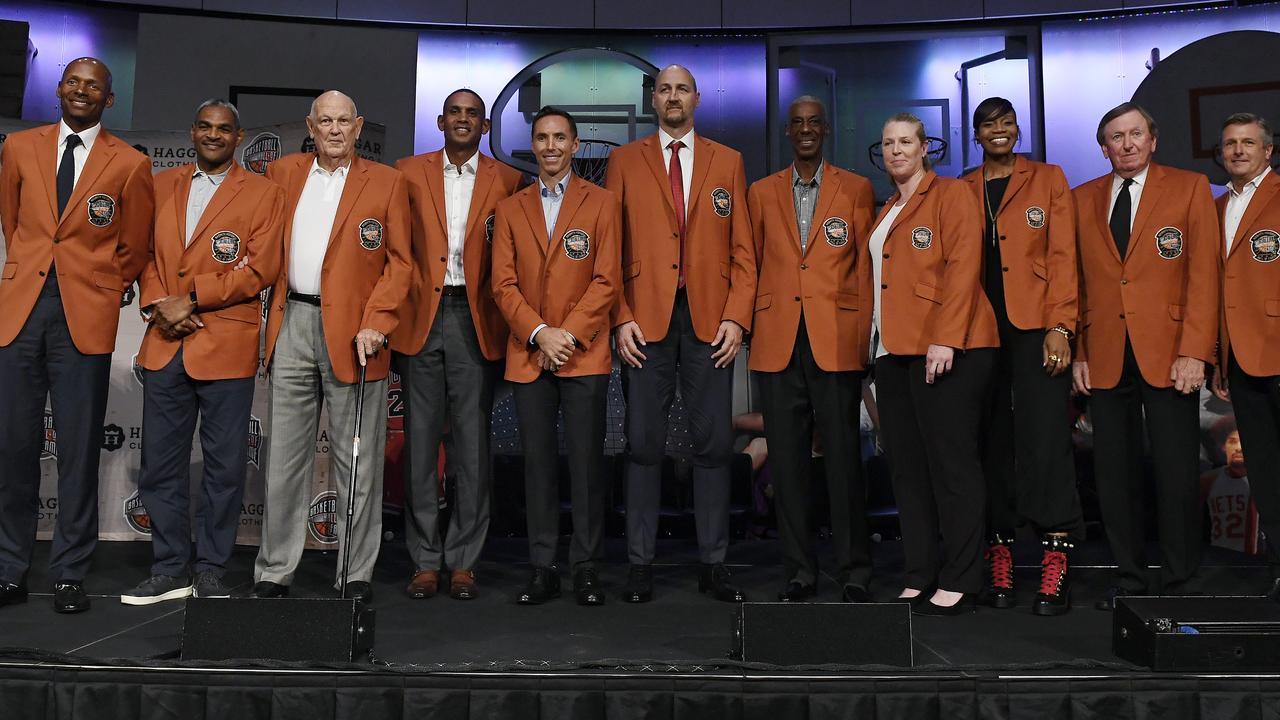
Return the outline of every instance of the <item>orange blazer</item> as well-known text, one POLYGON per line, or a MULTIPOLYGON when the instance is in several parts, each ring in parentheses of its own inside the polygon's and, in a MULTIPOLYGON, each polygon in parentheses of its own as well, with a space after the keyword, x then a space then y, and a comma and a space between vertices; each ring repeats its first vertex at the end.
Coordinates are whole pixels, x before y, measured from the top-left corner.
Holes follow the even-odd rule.
MULTIPOLYGON (((353 341, 360 329, 370 328, 390 337, 398 325, 399 310, 409 289, 413 273, 411 227, 407 183, 399 170, 357 157, 352 162, 338 206, 322 266, 321 287, 323 328, 332 368, 339 382, 356 383, 358 369, 353 341)), ((282 266, 271 293, 275 312, 268 312, 265 359, 268 367, 286 307, 292 226, 297 206, 315 157, 314 153, 296 153, 277 160, 268 167, 267 176, 285 190, 282 266)), ((383 351, 367 361, 367 380, 377 380, 388 376, 390 353, 383 351)))
POLYGON ((870 309, 871 265, 867 258, 867 243, 874 207, 873 189, 868 179, 825 163, 805 251, 801 253, 794 202, 791 166, 751 185, 748 196, 759 275, 749 358, 749 369, 774 373, 786 368, 791 359, 802 314, 815 361, 821 369, 833 372, 865 369, 871 329, 870 309))
POLYGON ((185 245, 187 209, 194 165, 185 165, 156 175, 156 207, 151 260, 139 280, 139 303, 143 308, 168 295, 185 296, 195 290, 203 327, 177 341, 165 338, 154 325, 147 327, 137 361, 148 370, 162 370, 182 347, 184 369, 193 379, 210 380, 251 377, 257 372, 259 358, 260 292, 271 285, 280 272, 282 253, 283 191, 275 184, 234 164, 204 210, 189 245, 185 245), (248 265, 238 270, 235 266, 247 255, 248 265))
MULTIPOLYGON (((756 264, 750 222, 745 205, 747 186, 741 153, 695 133, 694 158, 689 195, 686 199, 685 272, 686 290, 696 336, 705 342, 712 342, 722 320, 731 320, 750 331, 755 297, 756 264)), ((622 244, 623 292, 610 320, 615 327, 629 321, 637 321, 647 341, 661 340, 667 333, 675 300, 680 269, 680 241, 671 188, 657 133, 614 150, 609 157, 606 186, 618 196, 622 207, 622 244)))
MULTIPOLYGON (((1249 376, 1264 377, 1280 375, 1280 176, 1273 170, 1259 184, 1239 225, 1230 251, 1223 260, 1223 302, 1220 346, 1224 369, 1226 358, 1233 354, 1238 364, 1249 376)), ((1229 192, 1217 199, 1219 219, 1223 219, 1229 192)))
MULTIPOLYGON (((994 313, 981 287, 983 221, 964 181, 940 177, 930 170, 894 221, 885 240, 882 259, 881 311, 881 343, 894 355, 926 355, 930 343, 960 350, 1000 346, 994 313)), ((899 197, 896 192, 881 210, 871 230, 875 229, 899 197)))
POLYGON ((1094 388, 1108 389, 1117 386, 1123 369, 1125 337, 1129 338, 1143 378, 1153 387, 1171 387, 1170 368, 1179 355, 1214 362, 1218 328, 1220 293, 1218 262, 1223 242, 1207 180, 1203 175, 1151 163, 1137 210, 1125 258, 1121 260, 1109 228, 1109 208, 1112 180, 1111 172, 1075 188, 1083 317, 1077 343, 1077 360, 1089 362, 1090 380, 1094 388))
MULTIPOLYGON (((395 164, 408 181, 413 230, 414 277, 405 303, 402 308, 399 326, 391 341, 392 349, 405 354, 417 354, 424 345, 438 310, 447 267, 448 235, 443 173, 443 149, 433 152, 402 159, 395 164)), ((497 202, 514 194, 521 184, 522 173, 482 154, 478 157, 478 166, 468 215, 463 251, 463 266, 470 309, 481 353, 489 360, 499 360, 505 353, 507 328, 490 292, 491 248, 497 202)))
MULTIPOLYGON (((1060 167, 1032 161, 1019 156, 996 215, 1008 316, 1013 326, 1025 330, 1042 329, 1061 325, 1074 333, 1079 314, 1078 303, 1078 263, 1076 253, 1075 209, 1068 183, 1060 167)), ((963 177, 975 195, 984 228, 986 218, 985 185, 980 167, 963 177)))
POLYGON ((530 335, 539 324, 565 328, 577 341, 578 347, 556 375, 575 376, 609 374, 612 364, 609 342, 609 314, 620 293, 619 206, 615 194, 577 176, 568 183, 550 242, 547 238, 538 182, 533 184, 497 205, 493 247, 492 291, 511 332, 511 346, 506 354, 505 379, 523 383, 534 381, 542 371, 537 364, 537 347, 529 343, 530 335))
POLYGON ((10 134, 0 153, 0 220, 7 249, 0 290, 0 346, 8 346, 20 332, 35 304, 52 263, 56 265, 60 292, 70 334, 77 349, 84 354, 111 353, 114 349, 123 293, 137 279, 147 262, 154 202, 150 159, 104 129, 100 131, 61 218, 57 216, 56 176, 58 128, 57 123, 10 134))

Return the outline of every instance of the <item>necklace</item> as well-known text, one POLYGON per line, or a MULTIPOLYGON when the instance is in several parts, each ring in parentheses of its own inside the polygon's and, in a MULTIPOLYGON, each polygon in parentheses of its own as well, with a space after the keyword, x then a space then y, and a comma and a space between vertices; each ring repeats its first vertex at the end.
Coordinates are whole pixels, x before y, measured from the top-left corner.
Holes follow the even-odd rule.
POLYGON ((989 223, 990 231, 990 240, 994 248, 998 242, 998 231, 996 225, 996 215, 991 206, 990 199, 987 186, 991 180, 984 180, 983 194, 984 206, 989 223))

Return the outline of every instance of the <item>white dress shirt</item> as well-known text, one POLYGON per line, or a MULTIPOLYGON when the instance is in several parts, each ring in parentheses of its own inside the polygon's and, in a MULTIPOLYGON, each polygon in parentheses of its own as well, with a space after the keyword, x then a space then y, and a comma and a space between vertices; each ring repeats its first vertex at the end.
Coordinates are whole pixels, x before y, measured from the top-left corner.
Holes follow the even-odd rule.
POLYGON ((197 167, 193 173, 186 211, 186 234, 184 241, 186 247, 190 245, 196 228, 208 204, 212 199, 218 188, 228 175, 230 168, 221 173, 212 175, 205 172, 197 167))
POLYGON ((1224 215, 1225 252, 1230 253, 1233 243, 1234 237, 1238 230, 1241 221, 1257 188, 1271 169, 1268 164, 1258 176, 1246 184, 1241 192, 1236 191, 1233 184, 1228 183, 1228 198, 1224 215))
POLYGON ((442 152, 446 217, 446 225, 448 233, 448 248, 445 281, 446 286, 465 286, 465 277, 463 263, 464 248, 468 217, 478 169, 479 159, 478 152, 460 166, 449 163, 447 154, 442 152))
POLYGON ((73 149, 75 183, 78 182, 93 145, 101 130, 101 124, 99 123, 79 133, 74 133, 64 121, 59 120, 58 143, 53 167, 55 179, 65 150, 67 137, 73 134, 80 136, 81 145, 73 149))
MULTIPOLYGON (((686 219, 691 201, 690 195, 693 170, 695 134, 692 129, 679 140, 685 145, 680 149, 679 156, 681 167, 684 200, 684 207, 686 219)), ((664 169, 669 174, 671 158, 671 143, 677 140, 660 128, 658 132, 659 140, 662 146, 664 169)))
POLYGON ((872 359, 876 359, 889 353, 880 341, 881 335, 880 329, 881 325, 882 297, 881 299, 883 249, 889 232, 897 216, 905 206, 904 202, 902 205, 893 205, 880 223, 876 226, 869 240, 869 249, 873 266, 873 278, 875 297, 873 308, 873 334, 871 342, 872 359))
POLYGON ((344 188, 349 166, 340 167, 331 173, 319 167, 318 160, 314 160, 299 200, 293 220, 289 264, 289 289, 302 294, 321 295, 321 271, 337 209, 344 188))
MULTIPOLYGON (((1149 165, 1133 177, 1133 181, 1129 188, 1129 193, 1131 198, 1130 215, 1130 228, 1132 232, 1132 226, 1138 210, 1142 192, 1149 169, 1149 165)), ((1124 180, 1118 175, 1113 173, 1112 180, 1112 185, 1107 213, 1107 217, 1109 221, 1124 180)))

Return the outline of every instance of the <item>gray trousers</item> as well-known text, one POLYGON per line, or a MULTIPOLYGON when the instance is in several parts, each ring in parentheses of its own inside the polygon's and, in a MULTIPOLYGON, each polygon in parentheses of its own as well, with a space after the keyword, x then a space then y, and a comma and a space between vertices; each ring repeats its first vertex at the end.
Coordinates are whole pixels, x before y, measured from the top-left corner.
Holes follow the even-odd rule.
POLYGON ((489 527, 490 471, 489 438, 495 380, 500 365, 486 359, 480 349, 466 295, 444 295, 423 349, 414 356, 396 356, 407 401, 405 413, 405 441, 406 545, 416 570, 471 570, 477 565, 489 527), (453 440, 448 460, 454 494, 448 528, 441 527, 439 515, 439 448, 447 420, 453 440))
MULTIPOLYGON (((366 382, 353 527, 349 534, 345 525, 358 385, 338 382, 329 361, 319 307, 291 300, 288 304, 271 364, 269 399, 270 434, 267 452, 266 498, 261 544, 255 567, 255 580, 291 585, 306 539, 321 401, 326 404, 329 419, 330 479, 337 492, 336 525, 339 563, 348 539, 352 544, 348 581, 370 581, 381 539, 382 516, 381 511, 386 428, 386 379, 366 382)), ((340 566, 334 576, 340 578, 340 566)))

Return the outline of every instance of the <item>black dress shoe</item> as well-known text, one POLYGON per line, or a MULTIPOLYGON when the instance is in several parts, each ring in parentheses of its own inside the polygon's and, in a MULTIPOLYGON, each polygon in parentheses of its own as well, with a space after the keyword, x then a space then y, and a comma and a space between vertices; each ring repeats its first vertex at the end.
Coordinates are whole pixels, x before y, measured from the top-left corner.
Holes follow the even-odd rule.
POLYGON ((253 586, 252 593, 252 597, 261 599, 280 598, 289 596, 289 586, 267 581, 260 581, 253 586))
POLYGON ((1265 597, 1274 602, 1280 602, 1280 577, 1272 580, 1272 586, 1266 594, 1265 597))
POLYGON ((599 581, 597 570, 592 567, 584 567, 574 573, 574 588, 577 604, 587 606, 596 606, 605 604, 605 595, 599 581))
POLYGON ((931 599, 912 605, 912 615, 925 616, 945 617, 956 616, 976 612, 976 596, 971 593, 964 593, 957 602, 949 606, 942 606, 934 604, 931 599))
POLYGON ((28 597, 28 590, 23 586, 12 583, 0 583, 0 606, 18 604, 27 602, 28 597))
POLYGON ((560 596, 560 579, 558 575, 553 569, 545 567, 535 567, 528 583, 517 597, 517 603, 524 605, 538 605, 560 596))
POLYGON ((1104 597, 1095 603, 1095 609, 1102 611, 1114 611, 1117 598, 1141 593, 1132 592, 1118 587, 1110 587, 1107 591, 1104 597))
POLYGON ((699 592, 706 594, 710 594, 718 601, 740 603, 746 601, 743 593, 733 582, 727 567, 723 563, 702 564, 699 581, 699 592))
POLYGON ((87 611, 90 607, 90 600, 83 588, 82 583, 77 582, 57 583, 54 588, 53 605, 55 612, 66 614, 72 614, 87 611))
POLYGON ((791 580, 783 590, 779 591, 777 598, 779 602, 802 602, 808 600, 816 595, 816 585, 806 584, 796 580, 791 580))
POLYGON ((373 591, 369 582, 361 581, 348 581, 346 591, 346 596, 351 599, 355 599, 357 603, 367 605, 371 603, 373 599, 373 591))
POLYGON ((866 589, 856 585, 845 585, 842 592, 841 601, 847 603, 871 603, 873 600, 870 594, 866 589))
POLYGON ((633 603, 644 603, 652 600, 652 566, 647 564, 643 565, 632 564, 629 569, 627 582, 621 595, 624 602, 633 603))

